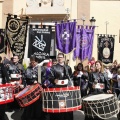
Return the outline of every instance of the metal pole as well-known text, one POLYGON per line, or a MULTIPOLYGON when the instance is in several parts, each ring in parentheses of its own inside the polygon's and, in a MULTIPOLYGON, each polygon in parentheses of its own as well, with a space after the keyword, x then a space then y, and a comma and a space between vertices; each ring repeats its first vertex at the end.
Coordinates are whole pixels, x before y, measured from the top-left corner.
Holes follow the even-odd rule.
POLYGON ((106 26, 106 36, 107 34, 107 25, 110 23, 107 21, 105 22, 106 26))

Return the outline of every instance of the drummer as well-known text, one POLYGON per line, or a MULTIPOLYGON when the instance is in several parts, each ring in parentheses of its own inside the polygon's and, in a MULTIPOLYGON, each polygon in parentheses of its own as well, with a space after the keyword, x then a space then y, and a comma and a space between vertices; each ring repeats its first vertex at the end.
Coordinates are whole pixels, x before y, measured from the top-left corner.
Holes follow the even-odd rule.
POLYGON ((18 74, 22 75, 22 82, 25 86, 24 75, 25 70, 22 64, 20 63, 19 62, 19 56, 15 55, 12 57, 12 61, 11 64, 7 64, 8 68, 8 71, 9 75, 14 74, 18 74))
MULTIPOLYGON (((89 78, 89 82, 88 86, 90 90, 90 94, 96 94, 107 93, 111 93, 110 88, 110 87, 107 74, 106 75, 103 71, 103 67, 102 62, 98 60, 98 61, 95 62, 96 71, 91 73, 90 74, 89 78)), ((92 118, 92 115, 91 118, 85 115, 85 120, 102 120, 99 118, 92 118)))
MULTIPOLYGON (((23 89, 25 85, 25 81, 24 76, 25 70, 22 64, 20 63, 19 62, 19 56, 15 55, 12 57, 12 62, 11 63, 6 65, 8 67, 7 70, 9 74, 10 80, 11 83, 15 85, 19 85, 21 89, 23 89), (12 75, 16 74, 14 75, 18 74, 21 76, 17 78, 18 77, 12 78, 12 76, 10 75, 14 74, 12 75), (22 79, 22 83, 19 83, 19 80, 22 79)), ((17 101, 16 100, 15 98, 14 102, 8 104, 8 108, 13 109, 20 109, 20 107, 17 101)))
MULTIPOLYGON (((5 66, 4 66, 2 62, 1 64, 2 60, 2 57, 0 56, 0 84, 6 84, 4 83, 9 82, 9 75, 7 74, 7 70, 5 66)), ((6 104, 1 104, 0 107, 0 120, 5 120, 5 112, 6 104)))
MULTIPOLYGON (((22 120, 35 120, 33 119, 38 120, 50 120, 44 115, 46 115, 42 110, 42 98, 39 99, 32 104, 24 108, 24 111, 21 117, 22 120), (44 118, 45 117, 47 118, 44 118)), ((25 76, 27 85, 32 85, 38 83, 38 60, 33 54, 30 58, 30 67, 29 65, 25 72, 25 76)))
MULTIPOLYGON (((49 78, 52 83, 53 83, 54 87, 61 87, 59 88, 63 87, 67 87, 68 84, 66 84, 67 80, 70 81, 68 80, 70 76, 71 74, 72 76, 72 71, 70 66, 66 65, 65 66, 65 61, 64 54, 62 53, 58 53, 57 60, 58 58, 58 62, 57 64, 52 66, 51 69, 51 73, 50 78, 49 78), (59 82, 62 81, 63 81, 64 79, 64 83, 59 82)), ((73 112, 64 112, 62 113, 50 113, 50 120, 73 120, 73 112)))

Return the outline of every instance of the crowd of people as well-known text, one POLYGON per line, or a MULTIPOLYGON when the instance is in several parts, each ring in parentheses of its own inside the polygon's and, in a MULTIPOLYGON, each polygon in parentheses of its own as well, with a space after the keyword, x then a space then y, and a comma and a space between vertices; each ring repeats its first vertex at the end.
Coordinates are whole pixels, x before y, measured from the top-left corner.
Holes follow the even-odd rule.
MULTIPOLYGON (((40 84, 41 85, 43 89, 48 88, 61 88, 66 87, 69 85, 80 86, 81 97, 82 99, 90 95, 94 95, 104 93, 112 94, 110 93, 116 93, 117 96, 120 100, 120 64, 117 63, 117 60, 114 61, 112 65, 106 66, 100 61, 98 59, 96 62, 94 58, 84 67, 82 63, 77 63, 79 64, 73 68, 75 68, 73 72, 69 64, 69 60, 68 59, 65 63, 65 58, 63 53, 58 53, 57 58, 58 59, 54 59, 48 63, 45 62, 41 67, 41 83, 39 83, 38 78, 38 60, 33 54, 30 58, 30 65, 29 65, 26 70, 20 62, 19 64, 19 56, 13 56, 9 61, 5 56, 3 60, 3 62, 1 56, 0 59, 0 78, 4 78, 2 80, 2 84, 9 83, 11 80, 11 74, 21 74, 22 76, 22 83, 20 84, 20 88, 23 89, 28 85, 40 84), (103 88, 97 88, 96 85, 97 83, 102 84, 103 88), (64 80, 64 83, 60 82, 64 80)), ((39 99, 32 104, 24 108, 23 107, 24 111, 21 117, 22 120, 73 120, 73 110, 72 112, 52 113, 47 113, 42 110, 42 97, 39 98, 39 99)), ((5 117, 5 110, 6 104, 4 105, 0 105, 0 120, 5 120, 4 115, 5 117)), ((88 117, 90 116, 85 115, 85 120, 97 120, 102 118, 95 117, 97 118, 88 117)), ((120 119, 119 117, 120 112, 118 115, 118 119, 120 119)))

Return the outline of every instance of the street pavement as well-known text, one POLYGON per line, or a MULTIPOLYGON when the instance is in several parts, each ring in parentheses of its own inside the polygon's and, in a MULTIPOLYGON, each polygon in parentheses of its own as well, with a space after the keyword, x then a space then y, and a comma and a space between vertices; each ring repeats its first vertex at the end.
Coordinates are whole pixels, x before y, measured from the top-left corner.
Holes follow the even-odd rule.
MULTIPOLYGON (((23 111, 24 110, 15 110, 13 111, 6 111, 6 120, 22 120, 20 118, 23 111)), ((84 120, 84 112, 80 110, 76 111, 74 111, 74 120, 84 120)), ((117 120, 116 116, 113 117, 109 119, 106 120, 117 120)))

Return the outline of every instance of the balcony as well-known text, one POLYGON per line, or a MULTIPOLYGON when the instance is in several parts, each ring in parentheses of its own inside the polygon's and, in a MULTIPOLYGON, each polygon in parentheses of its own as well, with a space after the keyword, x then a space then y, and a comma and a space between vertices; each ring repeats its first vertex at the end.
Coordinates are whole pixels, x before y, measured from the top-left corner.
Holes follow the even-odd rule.
POLYGON ((27 0, 26 3, 26 14, 29 14, 27 15, 32 14, 36 15, 40 14, 39 15, 49 14, 53 15, 51 14, 66 14, 66 10, 64 9, 66 9, 64 4, 64 0, 27 0))

